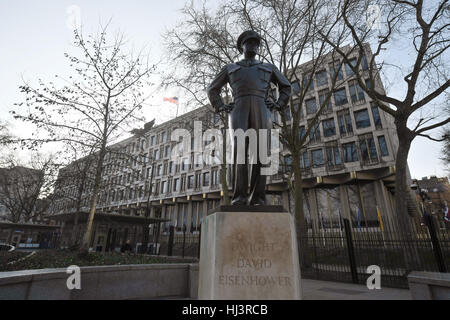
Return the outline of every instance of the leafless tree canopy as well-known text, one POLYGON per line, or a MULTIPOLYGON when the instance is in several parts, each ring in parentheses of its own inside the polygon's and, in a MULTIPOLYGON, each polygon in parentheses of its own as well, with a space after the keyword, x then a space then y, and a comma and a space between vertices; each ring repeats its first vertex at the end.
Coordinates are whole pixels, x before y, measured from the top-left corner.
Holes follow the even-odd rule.
MULTIPOLYGON (((83 147, 87 155, 95 154, 96 158, 94 183, 92 193, 90 223, 92 222, 100 189, 104 158, 108 151, 108 146, 117 141, 133 125, 142 120, 139 113, 144 103, 150 97, 144 93, 150 87, 149 77, 155 68, 149 64, 148 57, 144 51, 135 52, 126 50, 126 40, 122 34, 117 34, 112 38, 107 35, 107 26, 102 28, 98 35, 85 37, 80 29, 74 31, 74 47, 80 51, 76 54, 64 54, 75 72, 67 77, 54 76, 59 79, 58 84, 52 82, 46 83, 39 81, 39 87, 34 87, 26 83, 20 87, 26 98, 24 102, 16 104, 19 110, 13 113, 15 118, 34 125, 38 128, 36 137, 20 139, 22 143, 30 147, 35 147, 44 142, 64 142, 73 144, 76 148, 83 147)), ((85 244, 90 236, 90 226, 88 225, 85 244)))
POLYGON ((51 155, 46 157, 36 152, 28 163, 24 164, 17 161, 17 157, 10 155, 3 157, 2 161, 3 165, 0 169, 0 204, 6 208, 7 213, 4 218, 9 221, 14 222, 30 222, 44 218, 51 203, 52 199, 53 183, 57 168, 51 155))

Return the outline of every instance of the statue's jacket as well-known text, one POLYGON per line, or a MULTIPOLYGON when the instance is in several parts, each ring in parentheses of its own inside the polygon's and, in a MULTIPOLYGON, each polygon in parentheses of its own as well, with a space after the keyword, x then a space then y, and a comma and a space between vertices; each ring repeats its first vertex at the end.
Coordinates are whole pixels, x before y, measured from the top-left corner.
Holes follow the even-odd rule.
POLYGON ((272 129, 271 115, 266 105, 271 81, 279 86, 279 97, 277 103, 281 108, 287 105, 291 91, 291 85, 287 78, 273 65, 268 63, 263 63, 258 60, 245 60, 235 63, 225 65, 208 88, 207 93, 212 106, 218 111, 224 104, 220 96, 221 88, 228 83, 231 87, 234 101, 234 107, 230 115, 230 127, 233 129, 240 129, 247 130, 248 128, 259 129, 272 129))

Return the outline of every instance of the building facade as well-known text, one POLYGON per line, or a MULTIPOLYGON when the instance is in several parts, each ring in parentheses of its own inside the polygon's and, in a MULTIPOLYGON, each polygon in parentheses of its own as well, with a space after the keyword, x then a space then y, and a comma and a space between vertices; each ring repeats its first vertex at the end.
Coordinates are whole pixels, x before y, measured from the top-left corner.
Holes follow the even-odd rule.
MULTIPOLYGON (((393 214, 393 199, 392 193, 395 171, 395 158, 398 142, 392 117, 380 109, 359 86, 351 69, 344 64, 337 77, 337 85, 333 91, 329 104, 319 117, 319 121, 309 136, 301 157, 304 193, 304 209, 309 228, 316 230, 338 228, 342 218, 346 218, 365 227, 378 227, 378 211, 383 219, 391 219, 393 214)), ((162 255, 170 226, 174 227, 176 244, 182 237, 195 252, 197 246, 201 220, 208 212, 224 201, 220 177, 222 168, 219 162, 203 163, 199 154, 193 151, 183 157, 173 157, 174 149, 180 147, 179 138, 172 141, 172 133, 181 128, 193 133, 196 121, 200 121, 204 130, 215 127, 223 133, 224 126, 217 115, 207 105, 164 123, 147 129, 111 147, 104 163, 102 188, 97 208, 99 213, 110 216, 151 218, 149 244, 161 246, 162 255)), ((303 104, 299 106, 294 93, 293 101, 302 111, 301 129, 306 130, 309 121, 314 117, 325 94, 331 90, 331 76, 336 70, 331 59, 325 58, 324 62, 314 75, 307 74, 308 62, 298 70, 300 78, 314 77, 303 104)), ((96 226, 92 246, 100 245, 102 251, 115 248, 111 243, 114 232, 115 242, 120 243, 131 237, 134 245, 139 246, 147 231, 144 225, 131 224, 125 228, 118 223, 113 229, 114 222, 106 220, 96 226)), ((293 201, 289 191, 287 179, 291 162, 289 151, 281 145, 281 165, 277 173, 267 178, 267 203, 281 205, 293 212, 293 201)), ((55 217, 75 212, 74 201, 61 196, 61 201, 55 201, 53 212, 55 217)), ((85 181, 87 187, 82 191, 80 211, 88 212, 89 208, 91 182, 85 181)), ((77 187, 61 178, 60 192, 75 196, 77 187)), ((367 62, 372 56, 368 49, 362 60, 360 73, 367 74, 367 62)), ((385 91, 378 77, 373 85, 380 91, 385 91)), ((231 170, 227 170, 226 177, 231 192, 231 170)), ((274 111, 273 121, 280 123, 280 115, 274 111)), ((70 222, 66 221, 66 229, 71 230, 70 222)), ((191 135, 191 146, 193 150, 195 142, 191 135)), ((203 147, 212 141, 205 139, 203 147)), ((288 109, 286 117, 290 117, 288 109)))

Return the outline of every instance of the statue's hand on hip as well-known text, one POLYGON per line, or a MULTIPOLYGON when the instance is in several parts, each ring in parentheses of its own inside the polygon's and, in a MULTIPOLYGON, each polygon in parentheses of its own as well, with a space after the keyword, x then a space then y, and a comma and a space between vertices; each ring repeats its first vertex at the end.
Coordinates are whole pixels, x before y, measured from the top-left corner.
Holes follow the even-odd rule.
POLYGON ((271 100, 265 100, 267 108, 271 111, 280 111, 282 110, 281 106, 280 106, 275 102, 271 100))
POLYGON ((233 102, 229 104, 225 104, 217 110, 220 112, 224 112, 229 113, 233 110, 234 106, 234 102, 233 102))

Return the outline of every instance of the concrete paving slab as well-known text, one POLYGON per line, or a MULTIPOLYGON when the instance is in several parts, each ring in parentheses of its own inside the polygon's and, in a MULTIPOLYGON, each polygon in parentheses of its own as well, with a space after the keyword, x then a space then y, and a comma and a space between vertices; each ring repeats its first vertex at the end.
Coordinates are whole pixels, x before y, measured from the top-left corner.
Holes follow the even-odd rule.
POLYGON ((384 288, 382 284, 380 289, 369 290, 366 286, 353 284, 349 283, 325 281, 306 279, 302 279, 303 299, 306 300, 412 300, 410 291, 406 289, 388 288, 384 288))

